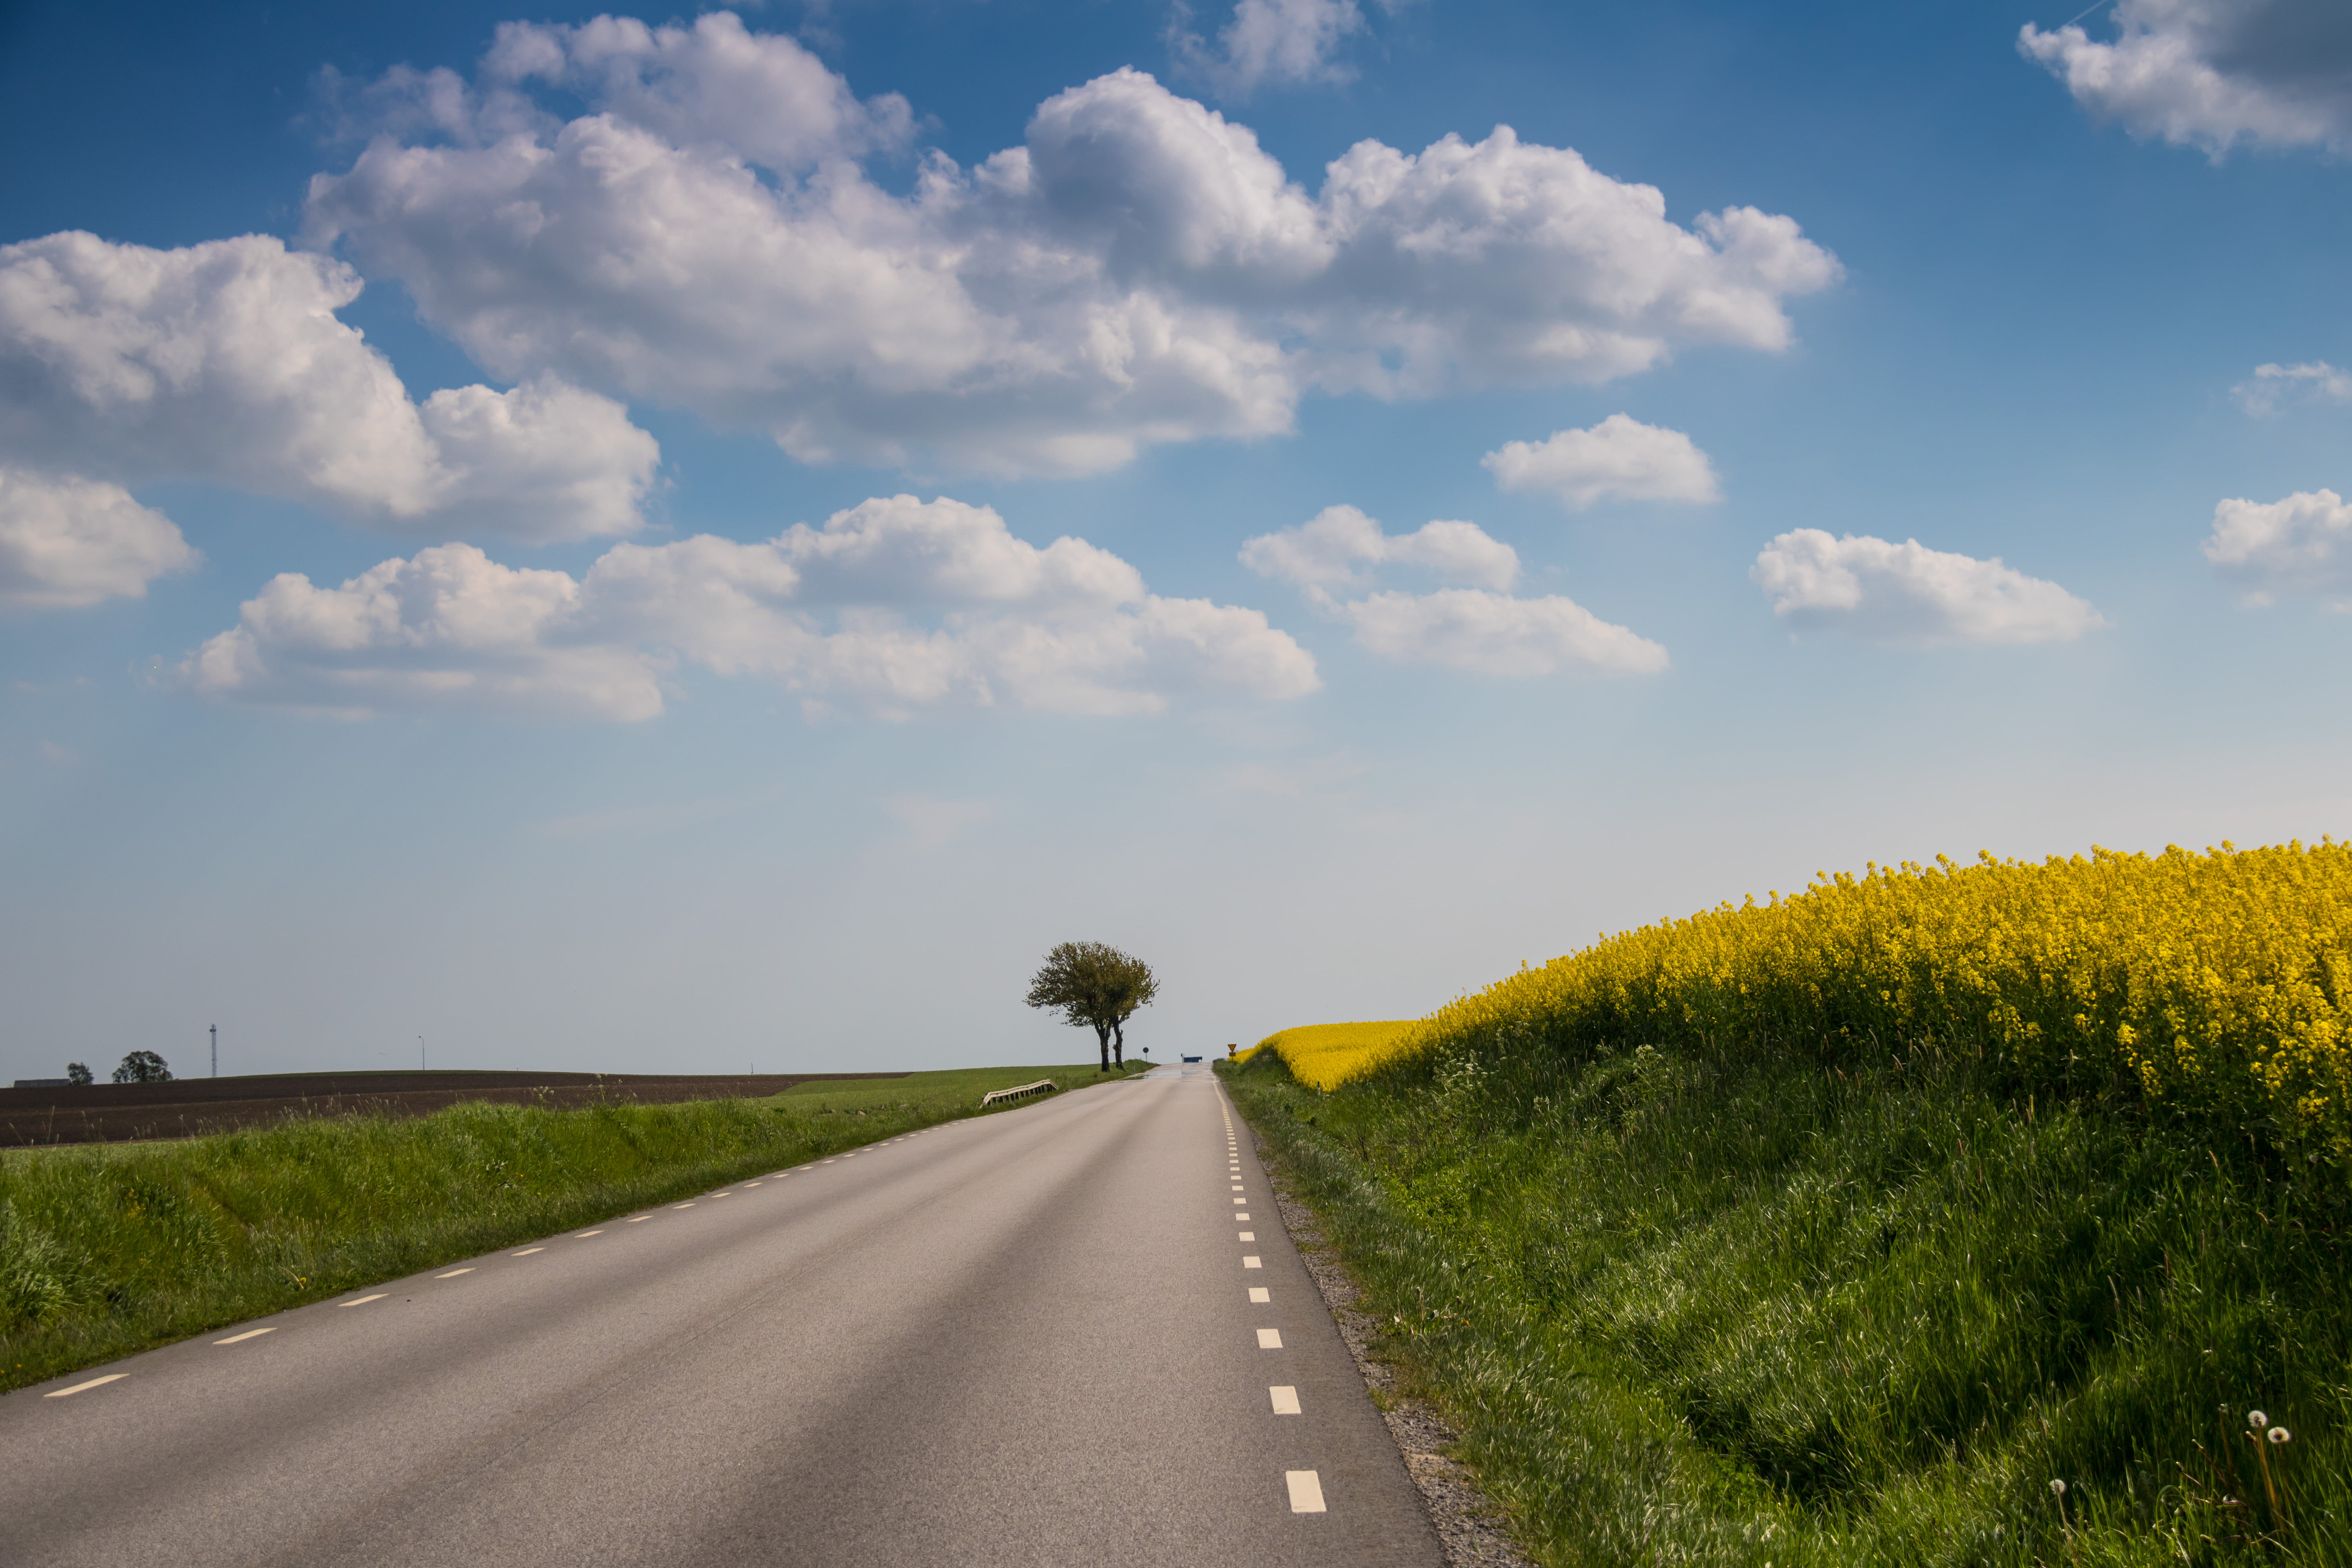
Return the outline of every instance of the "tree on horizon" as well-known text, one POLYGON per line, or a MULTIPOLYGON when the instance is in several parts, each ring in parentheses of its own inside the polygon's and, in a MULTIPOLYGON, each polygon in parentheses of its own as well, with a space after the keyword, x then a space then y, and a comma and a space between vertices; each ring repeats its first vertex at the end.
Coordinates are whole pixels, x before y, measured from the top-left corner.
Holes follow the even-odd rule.
POLYGON ((127 1055, 112 1074, 112 1081, 119 1084, 171 1081, 173 1076, 164 1059, 157 1053, 148 1050, 134 1050, 127 1055))
POLYGON ((1097 1034, 1102 1072, 1124 1064, 1123 1026, 1128 1018, 1156 997, 1159 982, 1148 963, 1103 942, 1063 942, 1053 948, 1033 979, 1025 1002, 1030 1007, 1057 1010, 1069 1026, 1092 1027, 1097 1034))

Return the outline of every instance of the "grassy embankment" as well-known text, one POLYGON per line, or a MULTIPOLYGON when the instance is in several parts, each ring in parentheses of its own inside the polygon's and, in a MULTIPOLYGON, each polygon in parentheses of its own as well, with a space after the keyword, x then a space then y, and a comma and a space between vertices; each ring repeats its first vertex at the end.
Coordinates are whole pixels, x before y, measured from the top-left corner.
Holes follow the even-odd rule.
POLYGON ((975 1113, 982 1093, 1052 1076, 1066 1089, 1102 1080, 1094 1065, 934 1071, 843 1087, 811 1082, 769 1099, 606 1106, 569 1111, 472 1103, 417 1119, 351 1118, 290 1121, 271 1128, 172 1142, 0 1152, 0 1389, 15 1388, 182 1337, 730 1183, 754 1173, 975 1113))
POLYGON ((2352 1201, 2346 1180, 2339 1018, 2352 861, 2333 846, 2247 856, 1904 872, 1628 934, 1358 1045, 1368 1070, 1326 1093, 1298 1080, 1276 1041, 1227 1079, 1392 1326, 1389 1352, 1457 1422, 1464 1452, 1547 1563, 1962 1564, 2352 1563, 2352 1201), (2293 1441, 2257 1440, 2255 1409, 2293 1441))

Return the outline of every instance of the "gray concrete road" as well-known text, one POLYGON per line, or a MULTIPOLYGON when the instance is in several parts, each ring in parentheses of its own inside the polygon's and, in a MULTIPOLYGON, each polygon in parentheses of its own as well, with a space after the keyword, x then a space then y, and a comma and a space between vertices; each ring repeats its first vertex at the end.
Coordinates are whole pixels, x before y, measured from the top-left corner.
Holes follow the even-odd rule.
POLYGON ((1444 1556, 1404 1468, 1275 1212, 1237 1120, 1210 1073, 1168 1070, 956 1124, 205 1336, 0 1398, 0 1561, 12 1568, 318 1564, 483 1565, 1023 1564, 1440 1564, 1444 1556))

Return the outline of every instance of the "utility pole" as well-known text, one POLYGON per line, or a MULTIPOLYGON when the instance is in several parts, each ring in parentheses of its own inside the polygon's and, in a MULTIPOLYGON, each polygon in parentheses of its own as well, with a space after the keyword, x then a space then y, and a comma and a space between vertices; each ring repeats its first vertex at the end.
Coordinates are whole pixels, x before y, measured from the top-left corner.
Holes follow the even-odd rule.
POLYGON ((211 1044, 211 1076, 216 1079, 218 1075, 217 1068, 217 1024, 210 1026, 211 1044))
POLYGON ((425 1036, 418 1036, 420 1050, 420 1071, 425 1070, 425 1036))

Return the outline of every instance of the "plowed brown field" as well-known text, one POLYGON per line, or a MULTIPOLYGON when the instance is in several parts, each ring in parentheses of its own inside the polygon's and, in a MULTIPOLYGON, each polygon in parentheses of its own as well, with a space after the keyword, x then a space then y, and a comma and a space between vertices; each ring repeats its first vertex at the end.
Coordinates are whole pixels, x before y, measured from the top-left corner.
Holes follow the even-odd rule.
POLYGON ((904 1072, 715 1076, 461 1071, 376 1072, 262 1075, 139 1084, 0 1089, 0 1147, 168 1139, 272 1124, 288 1118, 364 1114, 415 1117, 467 1100, 570 1109, 610 1101, 654 1103, 773 1095, 802 1082, 904 1078, 904 1072))

